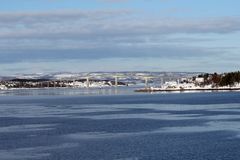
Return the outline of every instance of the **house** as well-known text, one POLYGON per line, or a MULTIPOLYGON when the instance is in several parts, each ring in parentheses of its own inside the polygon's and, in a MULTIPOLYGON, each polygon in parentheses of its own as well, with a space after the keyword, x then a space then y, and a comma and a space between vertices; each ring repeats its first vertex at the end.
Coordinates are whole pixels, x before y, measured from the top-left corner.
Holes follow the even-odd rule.
POLYGON ((195 80, 196 83, 204 83, 204 78, 202 77, 197 77, 195 80))

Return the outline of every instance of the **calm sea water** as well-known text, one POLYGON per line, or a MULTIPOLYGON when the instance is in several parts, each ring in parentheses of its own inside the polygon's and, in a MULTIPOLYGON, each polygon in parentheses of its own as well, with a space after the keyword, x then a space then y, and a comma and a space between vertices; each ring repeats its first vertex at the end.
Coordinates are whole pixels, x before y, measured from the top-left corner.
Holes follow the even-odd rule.
POLYGON ((144 94, 138 94, 128 90, 121 89, 119 90, 104 91, 94 90, 89 91, 81 90, 23 90, 0 92, 0 160, 50 160, 238 160, 240 156, 240 92, 189 93, 144 94))

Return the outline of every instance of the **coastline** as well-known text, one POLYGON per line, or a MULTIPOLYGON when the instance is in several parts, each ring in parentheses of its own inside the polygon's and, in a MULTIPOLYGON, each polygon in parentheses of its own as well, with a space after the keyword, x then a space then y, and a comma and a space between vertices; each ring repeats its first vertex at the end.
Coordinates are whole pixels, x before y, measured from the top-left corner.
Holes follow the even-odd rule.
POLYGON ((133 91, 138 92, 178 92, 193 91, 240 91, 240 87, 235 88, 233 87, 229 87, 227 88, 190 88, 186 89, 180 88, 171 88, 167 89, 159 88, 146 88, 135 90, 133 91))

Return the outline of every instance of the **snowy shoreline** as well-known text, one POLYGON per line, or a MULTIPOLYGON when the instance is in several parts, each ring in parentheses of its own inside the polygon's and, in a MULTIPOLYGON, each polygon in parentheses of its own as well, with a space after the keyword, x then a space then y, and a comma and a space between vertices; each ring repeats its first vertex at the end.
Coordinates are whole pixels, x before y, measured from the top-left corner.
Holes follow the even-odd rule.
POLYGON ((177 92, 175 91, 179 92, 192 91, 240 91, 240 87, 227 87, 211 88, 184 88, 186 89, 182 88, 157 88, 151 87, 149 88, 144 88, 136 90, 134 91, 137 92, 177 92))

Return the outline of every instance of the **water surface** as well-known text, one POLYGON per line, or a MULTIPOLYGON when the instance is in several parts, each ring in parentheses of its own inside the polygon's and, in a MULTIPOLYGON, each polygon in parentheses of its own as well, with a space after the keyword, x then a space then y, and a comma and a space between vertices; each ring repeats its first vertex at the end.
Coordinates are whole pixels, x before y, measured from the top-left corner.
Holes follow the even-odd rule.
POLYGON ((7 93, 3 93, 0 97, 0 154, 1 160, 33 160, 37 159, 46 160, 141 160, 145 159, 162 160, 237 160, 240 156, 240 92, 189 93, 140 94, 127 91, 115 92, 117 93, 98 94, 97 91, 92 91, 93 94, 83 94, 85 91, 68 90, 63 95, 62 90, 42 90, 29 92, 13 91, 7 93))

